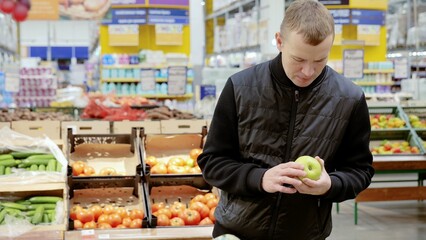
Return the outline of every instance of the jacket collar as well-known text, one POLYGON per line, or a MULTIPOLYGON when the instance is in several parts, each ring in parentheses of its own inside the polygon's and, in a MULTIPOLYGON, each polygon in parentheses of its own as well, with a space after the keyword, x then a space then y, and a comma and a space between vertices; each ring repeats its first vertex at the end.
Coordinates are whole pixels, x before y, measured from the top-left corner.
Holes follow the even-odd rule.
POLYGON ((276 57, 270 61, 269 67, 272 74, 274 80, 280 84, 289 87, 297 88, 301 90, 308 89, 312 88, 318 85, 324 78, 326 74, 327 70, 327 66, 325 67, 321 73, 309 86, 305 87, 299 87, 294 84, 288 77, 285 72, 282 63, 282 53, 280 52, 277 57, 276 57))

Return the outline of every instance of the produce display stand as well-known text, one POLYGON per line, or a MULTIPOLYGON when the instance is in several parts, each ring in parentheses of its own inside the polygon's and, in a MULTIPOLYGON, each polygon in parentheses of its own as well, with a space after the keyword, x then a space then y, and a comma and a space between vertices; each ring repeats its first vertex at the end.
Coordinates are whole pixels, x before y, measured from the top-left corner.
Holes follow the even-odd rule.
MULTIPOLYGON (((34 196, 55 196, 62 197, 64 200, 63 216, 67 216, 68 214, 66 203, 68 192, 66 183, 40 183, 36 184, 18 184, 14 185, 10 184, 4 185, 0 185, 0 198, 6 198, 8 197, 18 199, 23 199, 27 197, 34 196)), ((33 227, 30 231, 18 236, 10 237, 2 237, 0 234, 0 239, 40 239, 38 238, 47 239, 64 239, 63 233, 66 229, 68 224, 64 219, 61 224, 43 225, 37 225, 33 227)), ((1 224, 0 229, 1 232, 7 231, 7 227, 1 224)))

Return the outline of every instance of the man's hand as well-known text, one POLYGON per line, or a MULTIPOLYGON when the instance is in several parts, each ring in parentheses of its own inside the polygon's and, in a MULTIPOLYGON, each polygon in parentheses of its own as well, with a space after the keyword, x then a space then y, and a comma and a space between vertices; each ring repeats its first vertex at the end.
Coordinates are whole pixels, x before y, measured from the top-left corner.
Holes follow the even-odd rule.
POLYGON ((281 192, 290 194, 298 192, 298 188, 302 188, 304 184, 298 177, 304 177, 306 174, 303 165, 293 162, 286 162, 288 163, 283 163, 276 166, 267 170, 264 175, 262 181, 262 186, 265 191, 269 193, 281 192))
POLYGON ((324 162, 320 157, 316 156, 315 158, 320 162, 322 169, 322 171, 320 179, 316 180, 317 181, 306 178, 302 178, 304 179, 302 180, 303 184, 294 185, 294 186, 299 193, 314 195, 322 195, 326 193, 331 187, 331 181, 330 177, 326 171, 324 166, 324 162))

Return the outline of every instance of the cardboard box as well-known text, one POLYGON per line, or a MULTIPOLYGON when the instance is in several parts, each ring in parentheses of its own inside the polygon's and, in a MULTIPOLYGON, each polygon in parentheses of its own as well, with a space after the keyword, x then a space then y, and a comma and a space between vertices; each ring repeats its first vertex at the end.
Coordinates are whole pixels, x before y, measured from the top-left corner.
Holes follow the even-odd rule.
MULTIPOLYGON (((67 188, 65 183, 45 183, 43 184, 12 185, 4 185, 0 186, 0 199, 3 201, 14 201, 27 199, 33 196, 56 196, 61 197, 64 199, 62 208, 58 208, 64 212, 56 213, 56 216, 60 223, 58 224, 47 224, 33 225, 33 227, 30 231, 26 231, 20 236, 13 237, 13 239, 37 239, 37 236, 43 236, 44 239, 48 238, 51 239, 62 239, 64 231, 67 229, 68 222, 65 216, 68 216, 67 200, 68 196, 67 188)), ((4 225, 0 225, 0 239, 3 239, 4 235, 9 231, 8 226, 4 225)), ((18 229, 23 230, 26 226, 22 226, 18 229)), ((14 232, 19 228, 13 227, 14 232)))
POLYGON ((117 122, 113 122, 113 133, 116 134, 127 134, 131 133, 131 129, 134 127, 143 127, 144 129, 145 134, 160 134, 161 132, 161 126, 160 121, 115 121, 117 122))
POLYGON ((68 147, 67 156, 71 167, 76 161, 81 161, 94 168, 95 175, 99 175, 104 170, 109 168, 115 170, 117 174, 111 174, 118 176, 136 176, 136 168, 140 163, 140 158, 139 151, 135 151, 137 146, 141 140, 139 131, 135 130, 132 134, 72 134, 71 129, 68 129, 68 147))
MULTIPOLYGON (((131 210, 136 209, 142 210, 144 214, 144 219, 142 219, 142 228, 146 228, 148 225, 146 214, 145 203, 144 195, 141 189, 140 185, 132 187, 108 187, 96 188, 74 189, 73 192, 73 197, 70 198, 69 204, 71 210, 75 205, 79 205, 85 209, 87 209, 94 205, 98 205, 102 207, 109 205, 115 208, 121 207, 126 209, 129 214, 131 210)), ((69 218, 69 226, 68 230, 73 232, 74 228, 73 221, 69 218)))
POLYGON ((205 126, 206 126, 206 120, 202 119, 184 120, 177 120, 174 119, 170 120, 162 120, 161 123, 161 134, 174 134, 195 133, 200 133, 201 128, 205 126))
POLYGON ((14 131, 33 137, 42 137, 46 136, 53 140, 61 139, 60 138, 60 133, 61 125, 60 121, 46 121, 42 120, 44 121, 14 121, 11 123, 11 127, 14 131))
POLYGON ((62 139, 67 139, 67 128, 71 128, 72 129, 74 134, 109 134, 110 132, 110 123, 107 121, 65 121, 61 123, 61 135, 62 139))

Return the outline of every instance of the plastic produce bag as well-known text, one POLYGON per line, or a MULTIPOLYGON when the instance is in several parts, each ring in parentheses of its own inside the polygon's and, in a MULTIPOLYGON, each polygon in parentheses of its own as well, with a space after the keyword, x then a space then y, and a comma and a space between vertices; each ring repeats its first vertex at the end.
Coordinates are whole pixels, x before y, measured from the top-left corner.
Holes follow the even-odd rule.
POLYGON ((47 137, 39 138, 30 137, 14 131, 7 127, 0 128, 0 153, 4 154, 12 152, 41 153, 51 154, 56 158, 57 162, 62 165, 61 172, 53 171, 27 171, 26 169, 14 168, 12 170, 12 174, 0 176, 0 181, 3 184, 25 184, 42 183, 65 182, 68 163, 63 153, 53 141, 47 137))

